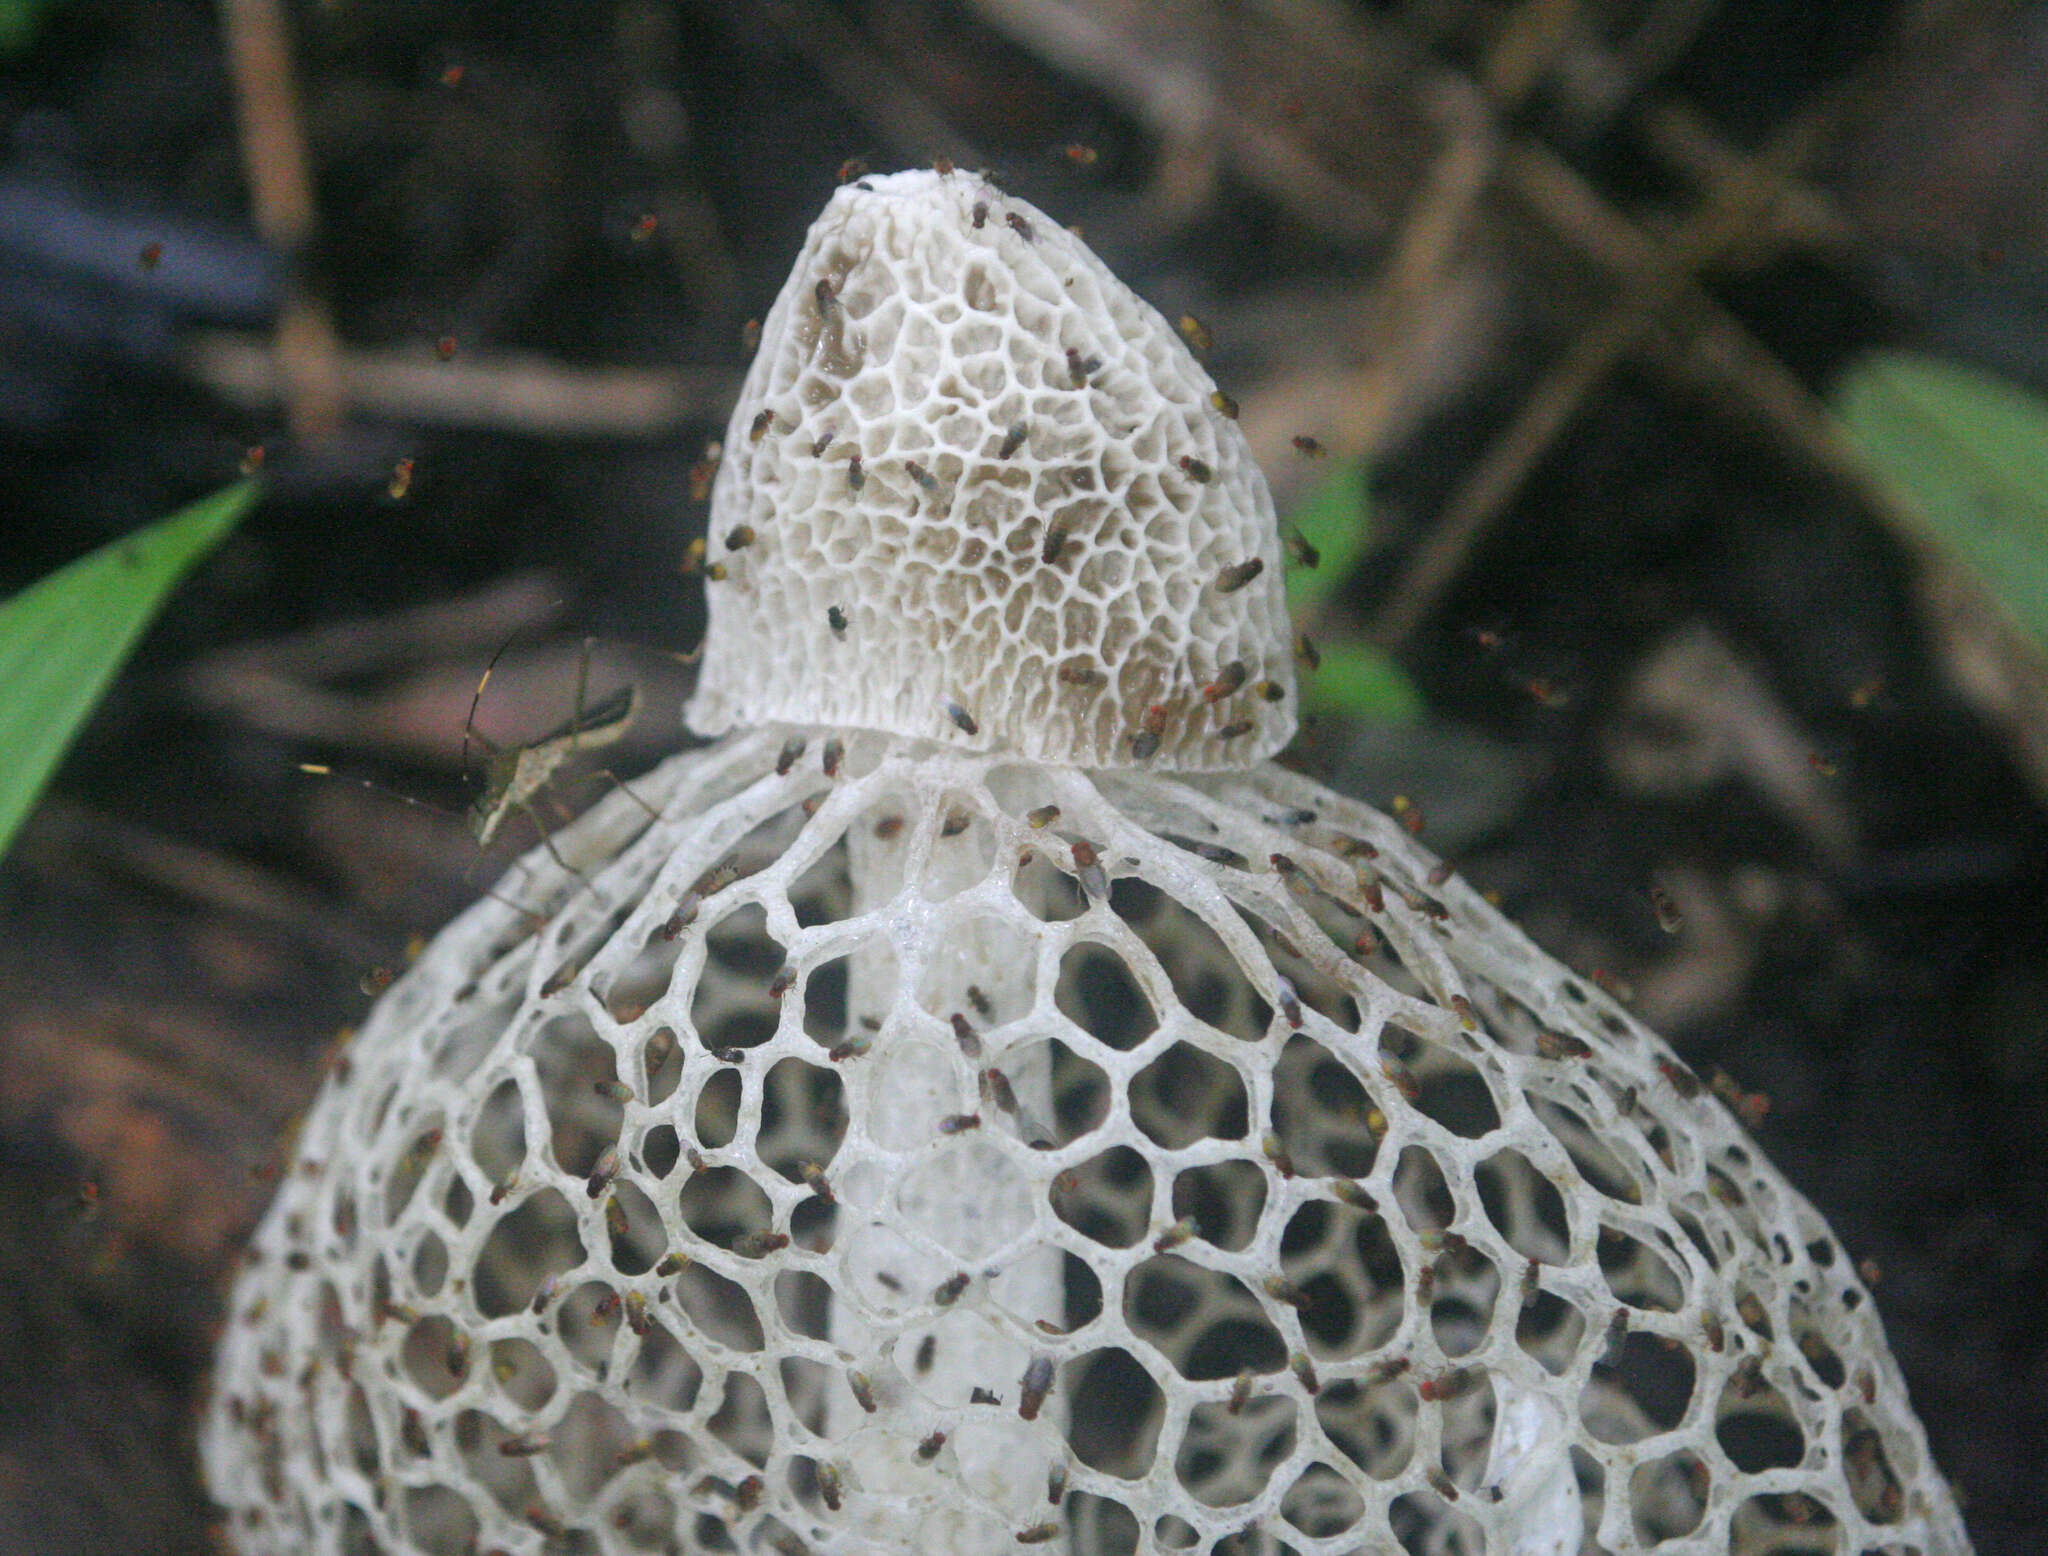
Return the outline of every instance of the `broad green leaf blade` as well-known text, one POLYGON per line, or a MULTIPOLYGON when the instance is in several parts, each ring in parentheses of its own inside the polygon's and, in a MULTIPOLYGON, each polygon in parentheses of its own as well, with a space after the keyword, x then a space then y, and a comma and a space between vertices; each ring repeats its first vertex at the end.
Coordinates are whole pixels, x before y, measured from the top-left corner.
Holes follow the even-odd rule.
POLYGON ((1316 613, 1352 573, 1365 549, 1369 522, 1367 474, 1363 460, 1342 461, 1286 520, 1321 555, 1316 568, 1289 567, 1287 593, 1295 613, 1304 619, 1316 613))
POLYGON ((2048 641, 2048 401, 2017 386, 1957 365, 1902 353, 1878 353, 1851 368, 1838 392, 1838 414, 1852 441, 1924 517, 1932 533, 1973 568, 2013 618, 2042 641, 2048 641))
POLYGON ((1343 641, 1320 645, 1321 668, 1305 677, 1304 694, 1308 707, 1315 712, 1368 719, 1382 723, 1410 723, 1422 715, 1423 701, 1413 683, 1394 661, 1377 648, 1363 641, 1343 641))
POLYGON ((244 481, 208 496, 156 524, 100 548, 0 604, 0 855, 4 852, 77 733, 132 648, 181 577, 234 527, 256 498, 256 483, 244 481))

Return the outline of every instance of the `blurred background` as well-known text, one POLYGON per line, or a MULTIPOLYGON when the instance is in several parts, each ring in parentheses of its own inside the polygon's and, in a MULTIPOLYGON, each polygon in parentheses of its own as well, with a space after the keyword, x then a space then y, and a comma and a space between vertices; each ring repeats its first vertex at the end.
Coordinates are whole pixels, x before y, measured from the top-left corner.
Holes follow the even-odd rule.
MULTIPOLYGON (((1555 953, 1624 996, 1728 1097, 1869 1273, 1913 1395, 1984 1556, 2048 1549, 2048 409, 2048 4, 1999 0, 0 0, 0 593, 259 468, 261 504, 172 600, 0 869, 0 1551, 51 1556, 209 1549, 189 1431, 226 1274, 278 1171, 282 1132, 389 971, 535 836, 520 816, 481 854, 461 813, 482 787, 480 751, 535 739, 575 713, 581 644, 593 641, 589 697, 632 681, 648 711, 606 762, 625 775, 677 745, 702 597, 678 565, 705 522, 702 463, 805 228, 841 177, 950 159, 1071 223, 1140 294, 1195 329, 1280 497, 1325 555, 1294 593, 1323 658, 1292 764, 1410 819, 1555 953)), ((605 780, 585 771, 543 807, 584 804, 605 780)))

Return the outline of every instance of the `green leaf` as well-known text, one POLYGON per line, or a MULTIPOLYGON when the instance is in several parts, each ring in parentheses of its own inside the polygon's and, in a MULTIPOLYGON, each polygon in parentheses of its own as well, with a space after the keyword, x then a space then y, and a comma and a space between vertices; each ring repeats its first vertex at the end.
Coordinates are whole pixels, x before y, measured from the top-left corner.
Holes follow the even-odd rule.
POLYGON ((1365 550, 1369 524, 1369 503, 1366 466, 1362 460, 1349 460, 1338 463, 1329 475, 1286 520, 1321 555, 1316 568, 1290 567, 1287 594, 1296 615, 1306 618, 1318 612, 1354 570, 1365 550))
POLYGON ((0 0, 0 55, 19 53, 32 41, 44 13, 53 0, 0 0))
MULTIPOLYGON (((1290 566, 1287 585, 1289 602, 1298 620, 1314 620, 1356 568, 1365 551, 1369 530, 1368 470, 1362 459, 1340 461, 1286 522, 1320 554, 1317 567, 1290 566)), ((1320 643, 1321 668, 1305 676, 1304 693, 1308 709, 1319 714, 1362 718, 1385 723, 1408 723, 1419 717, 1424 703, 1412 682, 1390 657, 1361 639, 1342 639, 1320 643)))
POLYGON ((1902 353, 1877 353, 1853 366, 1838 388, 1837 412, 1853 443, 1912 504, 1938 539, 1971 566, 2017 622, 2048 642, 2048 401, 2016 385, 1949 363, 1902 353))
POLYGON ((1313 712, 1368 719, 1382 723, 1409 723, 1420 717, 1424 701, 1410 679, 1392 659, 1371 644, 1355 639, 1320 645, 1321 667, 1305 679, 1305 697, 1313 712))
POLYGON ((166 519, 88 554, 0 604, 0 774, 0 855, 4 852, 64 754, 124 660, 180 578, 232 529, 255 500, 256 483, 244 481, 207 496, 166 519))

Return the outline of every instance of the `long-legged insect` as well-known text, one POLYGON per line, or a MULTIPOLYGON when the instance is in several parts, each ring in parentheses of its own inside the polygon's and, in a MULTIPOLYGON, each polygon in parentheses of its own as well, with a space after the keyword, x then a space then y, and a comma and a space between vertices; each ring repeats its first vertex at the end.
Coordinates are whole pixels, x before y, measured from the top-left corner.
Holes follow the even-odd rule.
POLYGON ((570 756, 612 745, 628 732, 638 712, 638 687, 629 684, 593 706, 585 707, 592 642, 586 637, 579 662, 575 709, 569 721, 540 739, 522 746, 498 747, 474 728, 477 712, 504 646, 495 654, 478 682, 465 726, 462 765, 467 772, 472 739, 486 750, 485 788, 470 809, 470 826, 480 846, 488 847, 507 814, 515 809, 528 816, 545 841, 550 831, 533 808, 535 799, 570 756))

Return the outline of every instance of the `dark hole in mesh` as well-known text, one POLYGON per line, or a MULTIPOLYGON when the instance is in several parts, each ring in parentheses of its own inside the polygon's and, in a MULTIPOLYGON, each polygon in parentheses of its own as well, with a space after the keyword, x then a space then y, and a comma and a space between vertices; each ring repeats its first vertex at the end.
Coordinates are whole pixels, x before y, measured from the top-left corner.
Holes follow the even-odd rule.
POLYGON ((1455 1135, 1473 1140, 1500 1127, 1500 1116, 1488 1086, 1476 1067, 1438 1047, 1433 1062, 1416 1067, 1420 1093, 1416 1107, 1455 1135))
POLYGON ((1052 1202, 1061 1219, 1092 1240, 1113 1248, 1129 1247, 1146 1237, 1151 1222, 1152 1172, 1142 1155, 1129 1146, 1117 1145, 1062 1175, 1061 1185, 1052 1202))
POLYGON ((1510 1149, 1499 1152, 1478 1165, 1474 1174, 1484 1212, 1512 1249, 1533 1261, 1563 1263, 1569 1248, 1569 1220, 1561 1192, 1521 1152, 1510 1149))
POLYGON ((1156 1255, 1138 1266, 1126 1277, 1123 1312, 1134 1333, 1160 1351, 1184 1376, 1196 1381, 1231 1377, 1248 1368, 1256 1372, 1275 1372, 1286 1363, 1286 1346, 1270 1318, 1242 1281, 1232 1275, 1203 1267, 1176 1255, 1156 1255))
MULTIPOLYGON (((641 1338, 628 1372, 629 1386, 634 1397, 681 1415, 692 1410, 702 1385, 702 1370, 664 1324, 651 1324, 648 1334, 641 1338)), ((667 1468, 678 1473, 690 1467, 685 1440, 677 1434, 663 1432, 655 1437, 656 1448, 667 1468)))
POLYGON ((599 980, 593 978, 592 991, 613 1012, 642 1010, 668 990, 677 955, 677 944, 658 933, 652 933, 628 965, 600 985, 599 980))
POLYGON ((1396 1165, 1393 1181, 1397 1202, 1412 1229, 1418 1232, 1442 1231, 1450 1226, 1456 1215, 1456 1206, 1442 1171, 1432 1154, 1419 1144, 1404 1149, 1396 1165))
POLYGON ((1772 1554, 1837 1553, 1841 1551, 1839 1526, 1833 1513, 1817 1499, 1797 1492, 1786 1494, 1765 1494, 1752 1497, 1736 1508, 1730 1523, 1729 1549, 1747 1556, 1751 1552, 1772 1554))
POLYGON ((739 906, 707 932, 708 959, 691 999, 691 1023, 703 1045, 714 1050, 755 1047, 771 1038, 779 1025, 781 1005, 768 991, 786 961, 783 947, 767 934, 765 912, 758 903, 739 906))
POLYGON ((1056 867, 1041 853, 1016 870, 1013 880, 1013 890, 1020 903, 1037 918, 1046 922, 1064 922, 1077 917, 1087 909, 1087 897, 1076 880, 1056 867))
POLYGON ((1685 1291, 1675 1268, 1664 1256, 1639 1239, 1611 1225, 1602 1224, 1597 1241, 1597 1254, 1602 1275, 1617 1299, 1638 1309, 1674 1312, 1683 1306, 1685 1291))
POLYGON ((448 1318, 436 1314, 409 1327, 401 1353, 406 1372, 417 1385, 435 1399, 446 1398, 460 1387, 468 1371, 466 1345, 458 1341, 458 1331, 448 1318))
POLYGON ((554 1307, 555 1330, 572 1358, 596 1378, 602 1379, 608 1374, 614 1338, 622 1324, 621 1295, 615 1287, 603 1281, 588 1281, 576 1287, 554 1307))
POLYGON ((661 1102, 673 1093, 680 1080, 683 1068, 681 1044, 672 1028, 660 1027, 648 1035, 641 1049, 640 1067, 644 1080, 646 1101, 651 1105, 661 1102))
POLYGON ((619 1410, 596 1393, 579 1394, 552 1430, 553 1444, 549 1454, 569 1496, 578 1503, 589 1502, 617 1470, 621 1455, 637 1435, 619 1410))
POLYGON ((1640 1188, 1627 1168, 1587 1125, 1578 1113, 1547 1098, 1532 1093, 1527 1095, 1533 1112, 1560 1142, 1583 1181, 1601 1194, 1632 1205, 1641 1201, 1640 1188))
POLYGON ((823 1341, 830 1339, 831 1287, 823 1278, 810 1271, 785 1270, 776 1277, 775 1290, 778 1310, 785 1325, 796 1335, 823 1341))
POLYGON ((1691 1213, 1680 1207, 1672 1206, 1670 1215, 1710 1267, 1716 1270, 1720 1268, 1722 1260, 1699 1222, 1691 1213))
POLYGON ((728 1012, 708 1023, 698 1019, 697 1030, 706 1047, 715 1050, 742 1050, 762 1045, 773 1038, 778 1028, 779 1017, 773 1012, 762 1010, 739 1010, 728 1012))
POLYGON ((767 1193, 738 1167, 711 1167, 692 1173, 678 1194, 677 1205, 686 1223, 700 1238, 730 1251, 746 1239, 771 1229, 774 1209, 767 1193))
POLYGON ((1371 1173, 1378 1146, 1367 1121, 1373 1105, 1360 1080, 1329 1049, 1307 1037, 1298 1035, 1290 1039, 1275 1070, 1272 1124, 1300 1174, 1362 1177, 1371 1173))
POLYGON ((1554 1292, 1539 1291, 1521 1304, 1516 1327, 1517 1344, 1555 1376, 1568 1368, 1586 1329, 1586 1320, 1576 1306, 1554 1292))
MULTIPOLYGON (((1110 1110, 1112 1094, 1106 1071, 1055 1038, 1045 1045, 1050 1054, 1051 1082, 1054 1116, 1051 1122, 1054 1145, 1066 1145, 1099 1127, 1110 1110)), ((1006 1056, 998 1068, 1006 1071, 1024 1069, 1025 1054, 1021 1052, 1013 1059, 1006 1056)))
POLYGON ((834 958, 811 971, 805 981, 803 991, 805 1033, 828 1049, 846 1037, 847 1005, 851 954, 834 958))
POLYGON ((430 1232, 423 1235, 414 1252, 412 1263, 412 1273, 415 1291, 423 1297, 431 1297, 437 1293, 446 1277, 448 1266, 446 1247, 437 1235, 430 1232))
POLYGON ((369 1517, 360 1507, 350 1503, 343 1506, 343 1525, 340 1531, 340 1549, 343 1556, 385 1556, 384 1548, 375 1537, 369 1517))
POLYGON ((552 1397, 556 1386, 554 1370, 534 1343, 517 1336, 492 1342, 488 1382, 521 1409, 538 1411, 552 1397))
POLYGON ((729 1144, 737 1133, 739 1108, 742 1091, 742 1077, 737 1069, 720 1069, 706 1079, 699 1094, 695 1110, 694 1131, 699 1147, 715 1151, 729 1144))
POLYGON ((1398 1325, 1406 1304, 1403 1292, 1403 1266, 1384 1219, 1379 1214, 1327 1201, 1312 1201, 1299 1207, 1283 1232, 1281 1250, 1282 1273, 1305 1293, 1306 1304, 1299 1313, 1304 1335, 1318 1356, 1355 1356, 1384 1343, 1398 1325))
POLYGON ((1074 1492, 1065 1500, 1068 1525, 1073 1532, 1073 1550, 1086 1556, 1132 1556, 1137 1551, 1140 1531, 1136 1517, 1122 1502, 1090 1493, 1074 1492))
POLYGON ((659 1214, 645 1192, 633 1183, 622 1181, 614 1185, 606 1204, 606 1221, 612 1264, 619 1273, 629 1275, 640 1274, 652 1267, 665 1251, 665 1236, 659 1214))
POLYGON ((1128 876, 1112 883, 1111 908, 1131 926, 1160 962, 1182 1006, 1194 1017, 1235 1037, 1254 1042, 1266 1037, 1273 1015, 1271 1006, 1260 996, 1213 928, 1149 883, 1128 876))
POLYGON ((501 1454, 499 1447, 512 1433, 496 1420, 479 1410, 465 1410, 455 1419, 454 1445, 471 1479, 483 1486, 508 1514, 517 1517, 538 1498, 538 1488, 530 1461, 523 1456, 501 1454))
POLYGON ((1676 1426, 1684 1415, 1695 1385, 1696 1367, 1690 1352, 1656 1335, 1630 1331, 1595 1363, 1579 1406, 1588 1434, 1603 1442, 1625 1444, 1676 1426))
POLYGON ((1487 1337, 1501 1283, 1496 1266, 1477 1249, 1468 1247, 1460 1251, 1447 1250, 1434 1262, 1436 1297, 1430 1308, 1432 1327, 1438 1344, 1447 1356, 1460 1356, 1478 1347, 1487 1337))
POLYGON ((709 1432, 757 1468, 765 1465, 773 1445, 774 1433, 765 1392, 759 1382, 748 1374, 736 1371, 727 1374, 724 1398, 720 1408, 707 1425, 709 1432))
POLYGON ((537 1192, 502 1217, 492 1229, 479 1254, 471 1283, 479 1311, 487 1318, 501 1318, 530 1304, 544 1276, 557 1275, 581 1263, 585 1255, 575 1212, 561 1193, 551 1188, 537 1192))
POLYGON ((1105 947, 1085 943, 1070 948, 1063 957, 1054 999, 1059 1010, 1098 1041, 1119 1052, 1134 1048, 1157 1028, 1157 1017, 1124 960, 1105 947))
POLYGON ((790 1214, 789 1231, 793 1245, 811 1252, 825 1252, 831 1248, 836 1227, 837 1206, 822 1199, 812 1198, 797 1205, 790 1214))
POLYGON ((647 1170, 658 1178, 666 1178, 680 1158, 680 1144, 675 1128, 667 1123, 652 1126, 643 1138, 640 1155, 647 1170))
POLYGON ((759 903, 746 903, 735 908, 706 931, 708 957, 721 968, 748 982, 766 983, 781 967, 785 958, 784 948, 767 933, 765 909, 759 903))
POLYGON ((1127 1351, 1117 1348, 1094 1351, 1067 1364, 1060 1391, 1070 1403, 1068 1442, 1075 1457, 1092 1469, 1128 1479, 1144 1475, 1153 1461, 1164 1410, 1164 1397, 1157 1383, 1127 1351))
POLYGON ((838 1071, 793 1057, 780 1060, 771 1068, 763 1085, 762 1115, 757 1150, 763 1163, 792 1181, 801 1180, 805 1164, 828 1167, 844 1139, 848 1124, 843 1082, 838 1071))
POLYGON ((1697 1528, 1705 1512, 1705 1498, 1711 1487, 1709 1467, 1691 1450, 1681 1450, 1637 1466, 1629 1480, 1630 1505, 1636 1538, 1646 1545, 1687 1535, 1697 1528))
POLYGON ((1062 1251, 1062 1277, 1065 1296, 1065 1321, 1070 1332, 1095 1321, 1103 1311, 1104 1295, 1101 1279, 1092 1266, 1071 1252, 1062 1251))
POLYGON ((751 1300, 743 1287, 701 1264, 692 1264, 679 1273, 675 1288, 678 1302, 706 1339, 729 1348, 750 1353, 761 1350, 764 1342, 762 1325, 751 1300))
POLYGON ((386 1190, 386 1222, 395 1222, 401 1216, 441 1147, 443 1131, 436 1122, 432 1127, 419 1129, 392 1166, 386 1190))
POLYGON ((807 928, 841 921, 850 915, 852 906, 845 847, 842 840, 830 848, 793 883, 788 894, 799 927, 807 928))
POLYGON ((1756 1385, 1751 1393, 1738 1398, 1741 1388, 1734 1379, 1724 1392, 1716 1425, 1716 1438, 1735 1466, 1745 1473, 1799 1465, 1805 1456, 1805 1437, 1782 1394, 1769 1384, 1756 1385))
POLYGON ((1893 1471, 1881 1437, 1863 1410, 1853 1409, 1844 1414, 1842 1431, 1845 1470, 1852 1498, 1862 1515, 1876 1524, 1896 1522, 1904 1510, 1904 1491, 1893 1471))
POLYGON ((1192 1218, 1196 1236, 1228 1252, 1245 1248, 1254 1236, 1267 1193, 1265 1174, 1249 1161, 1232 1161, 1185 1169, 1174 1180, 1171 1209, 1176 1220, 1192 1218))
POLYGON ((479 1529, 477 1518, 463 1497, 446 1487, 429 1486, 406 1490, 403 1501, 403 1522, 409 1542, 424 1556, 467 1556, 475 1547, 479 1529))
POLYGON ((1311 1463, 1300 1475, 1283 1500, 1282 1513, 1287 1521, 1311 1539, 1325 1539, 1337 1536, 1353 1526, 1365 1515, 1366 1507, 1364 1500, 1341 1472, 1328 1463, 1311 1463))
POLYGON ((1192 1409, 1175 1465, 1176 1476, 1198 1501, 1213 1507, 1245 1503, 1263 1494, 1275 1465, 1292 1453, 1296 1439, 1296 1405, 1292 1399, 1279 1394, 1252 1399, 1234 1412, 1227 1404, 1204 1403, 1192 1409))
POLYGON ((597 1088, 617 1082, 614 1051, 580 1015, 552 1020, 533 1037, 531 1050, 551 1128, 551 1147, 555 1159, 565 1172, 578 1176, 589 1175, 604 1152, 617 1144, 623 1115, 622 1103, 597 1088))
POLYGON ((1388 1507, 1389 1524, 1401 1546, 1411 1556, 1432 1556, 1441 1551, 1481 1552, 1487 1549, 1484 1535, 1473 1519, 1431 1491, 1417 1491, 1395 1498, 1388 1507))
POLYGON ((692 1523, 692 1536, 694 1548, 709 1552, 729 1552, 737 1550, 725 1520, 712 1514, 699 1512, 692 1523))
POLYGON ((1242 1139, 1249 1128, 1249 1101, 1244 1081, 1234 1067, 1183 1041, 1170 1046, 1131 1080, 1129 1094, 1133 1119, 1147 1136, 1166 1149, 1181 1149, 1204 1138, 1242 1139))
POLYGON ((360 1385, 351 1385, 346 1408, 346 1432, 349 1455, 358 1470, 367 1477, 374 1477, 379 1471, 380 1443, 377 1427, 365 1393, 360 1385))
POLYGON ((1799 1349, 1822 1387, 1829 1390, 1839 1389, 1846 1380, 1846 1368, 1839 1357, 1816 1330, 1804 1330, 1798 1336, 1799 1349))

